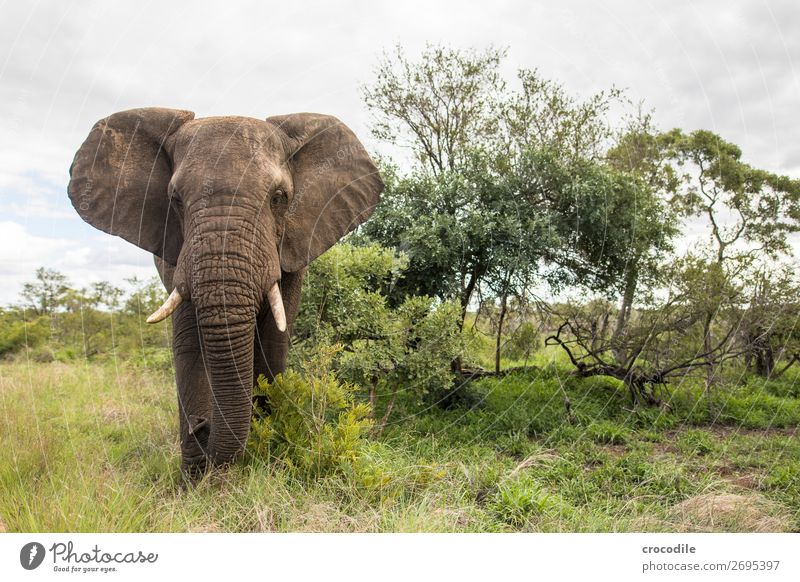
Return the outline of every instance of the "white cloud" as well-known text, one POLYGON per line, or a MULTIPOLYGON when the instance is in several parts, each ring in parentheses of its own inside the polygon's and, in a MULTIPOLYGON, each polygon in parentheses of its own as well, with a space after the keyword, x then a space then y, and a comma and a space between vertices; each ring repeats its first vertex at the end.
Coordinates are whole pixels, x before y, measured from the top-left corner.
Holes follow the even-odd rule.
POLYGON ((0 215, 12 215, 20 217, 45 218, 70 221, 79 219, 78 215, 72 209, 67 201, 66 187, 59 188, 51 182, 46 182, 43 177, 17 173, 0 171, 0 215))
POLYGON ((22 284, 33 279, 35 270, 42 265, 66 274, 73 285, 79 287, 101 280, 107 280, 124 287, 124 279, 135 275, 144 278, 155 276, 156 272, 151 255, 118 238, 100 234, 84 240, 45 237, 32 235, 24 226, 15 222, 4 220, 0 224, 0 305, 17 302, 22 284))

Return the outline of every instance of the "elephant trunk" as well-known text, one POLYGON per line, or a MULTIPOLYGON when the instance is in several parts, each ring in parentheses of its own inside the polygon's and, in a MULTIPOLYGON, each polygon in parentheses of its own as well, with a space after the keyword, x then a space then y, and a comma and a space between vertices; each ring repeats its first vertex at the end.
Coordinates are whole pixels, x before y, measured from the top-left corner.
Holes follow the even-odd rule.
MULTIPOLYGON (((211 430, 208 446, 209 458, 214 465, 231 463, 244 448, 248 434, 251 414, 251 396, 253 383, 254 330, 256 315, 254 305, 233 306, 208 303, 197 307, 197 318, 202 344, 205 366, 211 389, 211 430)), ((229 285, 225 292, 236 296, 241 292, 236 286, 229 285)))
MULTIPOLYGON (((211 333, 204 333, 207 371, 209 375, 211 390, 212 428, 209 440, 208 450, 211 463, 217 465, 230 463, 244 450, 248 434, 252 408, 254 315, 250 321, 228 322, 224 325, 228 328, 223 339, 211 333)), ((208 319, 201 317, 200 329, 209 327, 208 319)))
POLYGON ((231 463, 244 450, 249 430, 252 407, 254 344, 254 333, 257 314, 264 292, 251 274, 253 270, 246 259, 215 255, 202 258, 193 273, 192 300, 195 304, 204 362, 211 389, 211 430, 208 443, 208 456, 212 464, 219 465, 231 463))

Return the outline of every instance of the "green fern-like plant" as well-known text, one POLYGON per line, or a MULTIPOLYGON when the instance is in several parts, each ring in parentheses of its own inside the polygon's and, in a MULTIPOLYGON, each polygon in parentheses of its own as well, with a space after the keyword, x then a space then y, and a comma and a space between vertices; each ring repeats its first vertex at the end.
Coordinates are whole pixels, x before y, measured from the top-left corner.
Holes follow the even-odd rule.
POLYGON ((298 475, 313 478, 339 472, 352 473, 361 454, 372 425, 370 405, 354 401, 355 386, 337 381, 331 374, 307 377, 290 371, 280 375, 270 384, 263 376, 259 378, 255 393, 267 403, 268 410, 257 410, 252 423, 249 444, 250 454, 263 459, 280 462, 298 475))

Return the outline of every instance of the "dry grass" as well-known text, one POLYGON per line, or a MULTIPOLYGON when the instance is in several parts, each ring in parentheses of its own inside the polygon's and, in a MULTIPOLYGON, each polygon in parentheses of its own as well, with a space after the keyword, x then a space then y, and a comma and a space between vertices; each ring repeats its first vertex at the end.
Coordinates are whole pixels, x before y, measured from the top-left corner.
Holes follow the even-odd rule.
POLYGON ((702 532, 785 532, 791 529, 790 518, 780 506, 758 494, 754 493, 743 495, 728 493, 709 493, 692 497, 672 507, 670 511, 670 520, 679 531, 702 532))

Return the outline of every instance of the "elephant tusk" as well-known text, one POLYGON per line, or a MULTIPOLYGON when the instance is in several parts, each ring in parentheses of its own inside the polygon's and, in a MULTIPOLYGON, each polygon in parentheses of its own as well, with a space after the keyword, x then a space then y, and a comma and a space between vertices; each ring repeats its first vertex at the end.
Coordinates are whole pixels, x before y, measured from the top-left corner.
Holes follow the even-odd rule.
POLYGON ((279 286, 277 282, 275 282, 268 292, 268 299, 273 316, 277 327, 280 332, 285 332, 287 327, 286 318, 283 302, 279 286))
POLYGON ((146 322, 151 324, 160 322, 165 319, 175 311, 175 310, 182 301, 182 298, 176 287, 172 292, 163 305, 146 319, 146 322))

